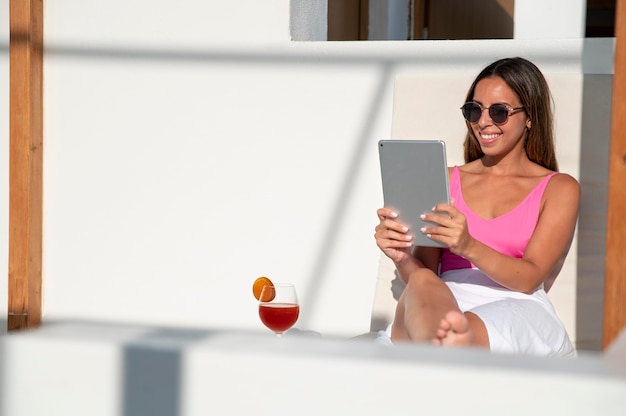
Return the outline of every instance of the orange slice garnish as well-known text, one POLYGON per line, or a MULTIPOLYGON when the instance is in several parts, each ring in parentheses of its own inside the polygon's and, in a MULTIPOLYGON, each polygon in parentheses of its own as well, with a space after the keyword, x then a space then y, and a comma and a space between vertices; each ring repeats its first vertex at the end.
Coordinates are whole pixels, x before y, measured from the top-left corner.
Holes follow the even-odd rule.
POLYGON ((269 302, 273 300, 275 296, 275 291, 273 288, 273 282, 268 278, 263 276, 256 279, 253 284, 253 293, 256 299, 262 302, 269 302), (271 290, 262 291, 265 286, 271 287, 271 290), (263 298, 261 298, 262 292, 263 292, 263 298))

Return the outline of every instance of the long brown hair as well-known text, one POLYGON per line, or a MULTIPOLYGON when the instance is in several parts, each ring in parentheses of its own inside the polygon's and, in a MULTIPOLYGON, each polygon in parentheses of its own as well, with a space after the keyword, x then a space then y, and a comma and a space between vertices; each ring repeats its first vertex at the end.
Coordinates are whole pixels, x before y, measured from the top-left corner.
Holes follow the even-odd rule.
MULTIPOLYGON (((480 80, 490 77, 500 77, 517 94, 531 122, 531 127, 527 132, 525 140, 525 150, 530 160, 550 170, 557 171, 558 167, 555 151, 553 124, 552 97, 547 83, 543 75, 536 65, 524 58, 516 57, 502 59, 494 62, 483 69, 478 75, 470 87, 466 97, 466 102, 472 101, 476 86, 480 80)), ((470 123, 466 121, 468 129, 464 144, 464 157, 466 163, 481 158, 484 154, 481 150, 479 143, 472 130, 470 123)))

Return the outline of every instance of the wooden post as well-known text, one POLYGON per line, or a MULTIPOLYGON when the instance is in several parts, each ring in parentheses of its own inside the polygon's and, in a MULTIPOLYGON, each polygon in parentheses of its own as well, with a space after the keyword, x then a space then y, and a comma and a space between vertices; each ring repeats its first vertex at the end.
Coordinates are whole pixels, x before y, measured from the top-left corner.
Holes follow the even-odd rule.
POLYGON ((611 133, 609 166, 607 229, 605 279, 604 316, 603 337, 603 348, 608 347, 611 343, 626 326, 626 0, 617 0, 616 5, 616 13, 615 36, 616 40, 614 66, 611 133))
POLYGON ((9 6, 10 22, 10 118, 10 159, 9 226, 8 293, 8 331, 37 326, 41 317, 42 224, 43 103, 42 98, 43 48, 43 0, 10 0, 9 6))

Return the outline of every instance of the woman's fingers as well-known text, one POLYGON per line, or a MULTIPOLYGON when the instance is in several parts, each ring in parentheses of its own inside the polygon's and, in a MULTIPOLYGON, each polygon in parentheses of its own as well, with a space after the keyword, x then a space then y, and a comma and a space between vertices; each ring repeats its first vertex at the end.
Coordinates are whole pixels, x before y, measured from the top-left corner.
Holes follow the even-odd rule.
POLYGON ((463 224, 465 221, 465 216, 454 207, 448 204, 439 204, 433 208, 432 212, 423 214, 420 216, 422 220, 428 223, 432 223, 446 227, 454 227, 455 224, 463 224))
POLYGON ((380 221, 380 222, 375 228, 375 236, 378 246, 383 249, 388 248, 401 248, 410 247, 412 239, 412 236, 408 235, 408 227, 394 220, 397 218, 397 213, 389 208, 381 208, 376 211, 380 221))
POLYGON ((398 217, 398 213, 393 210, 389 208, 379 208, 377 211, 377 215, 380 221, 382 222, 387 219, 389 218, 394 219, 398 217))
POLYGON ((452 206, 447 204, 439 204, 433 208, 433 212, 425 213, 420 216, 426 224, 419 230, 425 234, 447 236, 451 236, 459 233, 466 229, 466 223, 465 216, 458 210, 452 206))
POLYGON ((390 208, 381 208, 377 210, 377 215, 379 219, 379 223, 375 228, 375 232, 374 236, 376 240, 377 245, 385 255, 395 262, 401 262, 411 255, 412 236, 408 235, 408 228, 396 220, 398 214, 390 208))
POLYGON ((433 213, 424 213, 421 217, 427 224, 422 227, 420 231, 425 234, 434 241, 442 242, 451 248, 457 246, 467 233, 466 217, 450 204, 439 204, 433 208, 433 213))
POLYGON ((405 226, 400 226, 403 227, 400 231, 387 227, 381 223, 380 225, 376 227, 375 237, 379 246, 387 248, 388 247, 406 247, 410 246, 413 238, 411 235, 407 234, 407 230, 405 226))
POLYGON ((377 214, 380 222, 376 229, 384 230, 385 229, 390 229, 396 231, 400 233, 408 233, 408 228, 399 222, 395 220, 398 216, 396 212, 388 208, 381 208, 377 210, 377 214))

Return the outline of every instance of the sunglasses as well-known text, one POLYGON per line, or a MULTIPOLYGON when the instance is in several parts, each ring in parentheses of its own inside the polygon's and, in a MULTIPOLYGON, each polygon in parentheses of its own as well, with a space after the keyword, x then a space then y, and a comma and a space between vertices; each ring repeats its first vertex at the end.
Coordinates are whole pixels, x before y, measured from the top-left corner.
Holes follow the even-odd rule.
POLYGON ((504 104, 499 103, 493 104, 490 107, 486 108, 479 103, 475 102, 467 102, 460 108, 464 117, 468 122, 473 123, 478 122, 484 110, 487 109, 491 119, 495 125, 501 125, 507 123, 508 117, 525 108, 523 107, 512 108, 504 104))

